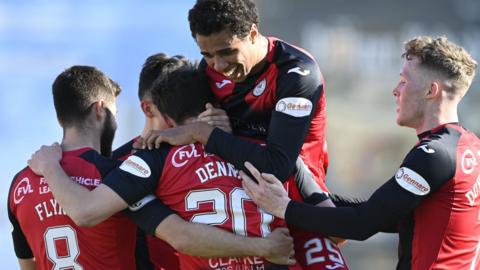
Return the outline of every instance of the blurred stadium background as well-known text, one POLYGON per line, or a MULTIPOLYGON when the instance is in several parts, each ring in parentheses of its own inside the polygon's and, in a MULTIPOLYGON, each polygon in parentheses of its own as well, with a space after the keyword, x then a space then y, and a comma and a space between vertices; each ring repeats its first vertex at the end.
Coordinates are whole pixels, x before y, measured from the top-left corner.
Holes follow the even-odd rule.
MULTIPOLYGON (((480 60, 480 2, 476 0, 406 0, 322 1, 257 0, 261 19, 260 29, 263 34, 276 36, 307 49, 316 57, 325 78, 328 107, 328 136, 330 160, 327 183, 333 192, 349 196, 368 198, 374 189, 390 177, 415 140, 415 132, 395 125, 394 103, 391 92, 398 79, 403 41, 418 35, 445 35, 470 51, 474 58, 480 60)), ((41 145, 61 140, 62 133, 57 124, 51 96, 51 83, 60 72, 74 64, 95 65, 118 82, 124 89, 118 101, 119 111, 118 117, 119 127, 114 144, 117 146, 139 133, 143 124, 143 117, 139 108, 137 93, 138 75, 145 58, 153 53, 182 54, 192 59, 201 59, 188 28, 187 13, 195 1, 92 1, 10 1, 0 1, 0 136, 3 152, 0 158, 0 201, 4 202, 0 210, 0 264, 2 269, 18 269, 12 245, 6 207, 8 188, 15 173, 23 168, 31 154, 41 145)), ((350 241, 343 249, 352 270, 394 269, 396 258, 397 236, 380 234, 364 242, 350 241)), ((478 111, 480 84, 477 77, 463 103, 460 113, 461 123, 480 135, 478 111)))

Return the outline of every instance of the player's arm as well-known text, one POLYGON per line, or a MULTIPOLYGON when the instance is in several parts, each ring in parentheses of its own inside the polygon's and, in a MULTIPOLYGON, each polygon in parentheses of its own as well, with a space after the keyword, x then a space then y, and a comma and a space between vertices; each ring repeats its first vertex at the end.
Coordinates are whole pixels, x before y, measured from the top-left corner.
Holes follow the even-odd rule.
POLYGON ((318 67, 313 62, 303 69, 297 66, 285 69, 282 76, 277 82, 277 102, 271 116, 268 135, 264 146, 235 136, 219 128, 215 128, 206 123, 198 122, 159 132, 154 132, 145 140, 145 144, 151 149, 163 141, 175 145, 188 144, 196 141, 206 145, 206 150, 210 153, 216 154, 235 165, 239 169, 244 170, 243 162, 249 161, 262 171, 274 174, 284 183, 293 171, 295 163, 310 127, 312 116, 317 110, 318 101, 323 93, 323 85, 318 67))
POLYGON ((290 254, 292 242, 287 233, 279 231, 267 239, 255 238, 251 239, 226 232, 220 229, 201 224, 189 223, 173 213, 169 208, 150 194, 139 201, 138 195, 143 194, 147 191, 153 192, 161 175, 164 161, 169 151, 169 146, 165 145, 154 151, 141 150, 131 156, 118 168, 113 170, 104 180, 104 184, 121 197, 130 207, 127 213, 143 230, 164 240, 178 250, 193 256, 201 256, 214 257, 254 255, 267 257, 278 263, 286 263, 290 254))
POLYGON ((170 244, 173 248, 183 253, 194 256, 209 257, 227 257, 258 256, 263 257, 272 262, 278 264, 290 264, 294 262, 290 257, 293 255, 293 241, 286 228, 274 230, 269 236, 265 238, 240 236, 213 226, 188 222, 172 212, 171 210, 158 200, 147 200, 149 202, 145 204, 141 204, 136 208, 130 207, 130 211, 126 212, 129 217, 133 219, 138 226, 147 233, 154 235, 170 244))
POLYGON ((20 270, 35 270, 36 268, 36 263, 34 259, 35 258, 25 259, 20 259, 19 257, 18 261, 20 268, 20 270))
MULTIPOLYGON (((36 173, 44 176, 48 183, 49 187, 55 198, 73 221, 80 226, 94 226, 114 214, 126 208, 129 205, 119 195, 106 185, 101 184, 96 188, 91 191, 71 180, 60 165, 62 150, 58 143, 51 146, 44 146, 32 156, 28 163, 31 169, 36 173)), ((143 190, 133 190, 136 192, 144 192, 136 195, 139 199, 149 193, 156 183, 152 181, 148 182, 144 181, 143 190)), ((108 181, 113 178, 113 181, 119 178, 119 172, 114 173, 112 172, 102 181, 108 181)))
POLYGON ((289 225, 297 226, 303 229, 322 233, 328 235, 350 239, 363 240, 382 230, 386 230, 397 224, 402 219, 409 214, 430 194, 454 176, 456 163, 453 155, 434 142, 427 146, 433 151, 426 152, 419 147, 413 149, 407 156, 402 165, 395 175, 378 189, 374 193, 369 200, 357 207, 343 207, 331 208, 315 207, 290 200, 284 194, 280 194, 280 189, 276 188, 279 184, 277 180, 267 175, 264 176, 257 172, 254 174, 261 184, 259 186, 250 180, 245 181, 244 185, 247 192, 257 204, 263 207, 276 216, 284 217, 289 225), (277 194, 273 196, 280 200, 266 202, 269 198, 260 198, 261 194, 265 195, 265 189, 270 191, 273 187, 275 191, 267 194, 277 194))
POLYGON ((12 234, 11 232, 14 248, 14 250, 18 260, 19 264, 21 270, 34 270, 36 265, 34 260, 33 253, 28 243, 21 227, 17 219, 13 213, 10 204, 11 201, 9 193, 8 204, 8 215, 10 222, 12 226, 12 234))
MULTIPOLYGON (((317 109, 318 101, 323 93, 323 84, 320 72, 316 64, 312 63, 302 68, 295 65, 280 72, 284 73, 277 81, 277 101, 271 115, 269 130, 266 141, 264 146, 236 137, 217 128, 212 131, 207 138, 197 135, 201 142, 207 142, 207 151, 218 155, 232 163, 238 168, 244 170, 244 162, 249 161, 261 171, 273 174, 284 183, 293 171, 295 163, 310 127, 312 117, 317 109)), ((203 129, 197 129, 198 133, 203 129)))

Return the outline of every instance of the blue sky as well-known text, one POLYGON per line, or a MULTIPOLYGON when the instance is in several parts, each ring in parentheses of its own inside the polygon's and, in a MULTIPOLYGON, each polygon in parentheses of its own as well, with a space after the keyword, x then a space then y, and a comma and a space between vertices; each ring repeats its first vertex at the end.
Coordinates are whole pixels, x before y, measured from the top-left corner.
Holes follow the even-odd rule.
POLYGON ((23 1, 1 1, 0 6, 0 134, 3 152, 0 156, 0 200, 3 206, 0 210, 0 262, 3 269, 16 269, 17 265, 10 236, 10 225, 7 218, 6 203, 9 185, 14 175, 25 166, 28 158, 41 145, 61 140, 62 132, 57 123, 51 95, 51 85, 56 76, 66 68, 74 64, 91 65, 98 67, 122 86, 123 91, 118 101, 119 112, 118 116, 119 128, 114 145, 118 145, 139 133, 143 125, 143 117, 140 110, 137 95, 138 75, 144 60, 151 54, 162 52, 172 55, 182 54, 192 59, 200 59, 196 45, 189 32, 187 17, 188 9, 193 5, 193 1, 158 1, 151 0, 138 2, 134 1, 23 1))

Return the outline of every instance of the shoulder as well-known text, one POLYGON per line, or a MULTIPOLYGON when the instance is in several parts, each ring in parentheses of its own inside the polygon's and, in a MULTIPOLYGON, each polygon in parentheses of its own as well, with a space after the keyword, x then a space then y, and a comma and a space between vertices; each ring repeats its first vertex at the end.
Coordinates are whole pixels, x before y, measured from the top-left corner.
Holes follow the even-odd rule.
POLYGON ((313 77, 318 79, 321 78, 321 73, 317 63, 313 57, 305 50, 301 48, 281 40, 277 39, 273 39, 273 42, 275 42, 275 56, 272 62, 277 65, 280 74, 293 76, 298 75, 304 77, 304 78, 313 77))
POLYGON ((413 147, 407 156, 405 161, 409 161, 411 158, 414 161, 420 159, 425 161, 423 162, 434 162, 438 165, 455 165, 458 145, 458 143, 462 135, 462 132, 456 129, 448 127, 442 127, 423 138, 413 147))
POLYGON ((93 167, 100 173, 103 178, 112 170, 120 165, 121 161, 110 157, 106 157, 94 150, 88 150, 77 156, 68 156, 62 159, 62 164, 66 170, 70 166, 78 166, 93 167))
POLYGON ((140 150, 129 156, 126 160, 122 162, 119 168, 120 170, 125 171, 137 176, 142 177, 149 177, 152 171, 161 171, 165 162, 166 157, 170 151, 170 149, 173 147, 167 144, 163 143, 158 149, 150 150, 140 150))
POLYGON ((18 204, 24 197, 26 195, 32 191, 31 181, 35 178, 40 177, 34 173, 29 167, 25 167, 14 176, 11 182, 9 189, 8 198, 9 206, 12 206, 12 204, 18 204))
POLYGON ((127 158, 132 152, 133 148, 133 144, 137 141, 139 137, 136 137, 134 138, 123 145, 119 147, 112 152, 112 158, 114 159, 118 159, 123 160, 127 158))
POLYGON ((277 70, 277 97, 289 97, 294 96, 312 98, 323 92, 323 77, 317 64, 313 58, 307 53, 301 49, 290 44, 280 40, 275 40, 275 55, 272 64, 276 66, 277 70))
POLYGON ((442 128, 423 138, 410 151, 405 158, 401 166, 397 172, 395 178, 398 184, 408 190, 418 195, 425 195, 437 189, 446 182, 453 178, 456 172, 457 146, 461 133, 454 129, 442 128))

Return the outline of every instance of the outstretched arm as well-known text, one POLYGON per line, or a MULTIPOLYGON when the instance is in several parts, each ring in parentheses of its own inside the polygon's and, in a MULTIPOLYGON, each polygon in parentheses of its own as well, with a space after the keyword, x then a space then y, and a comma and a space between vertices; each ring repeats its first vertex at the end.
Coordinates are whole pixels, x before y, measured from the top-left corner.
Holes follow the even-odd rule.
POLYGON ((126 202, 108 187, 102 184, 91 191, 71 180, 60 165, 60 161, 62 156, 62 150, 59 144, 56 143, 50 146, 42 146, 32 157, 28 162, 29 167, 38 175, 43 175, 47 181, 50 189, 56 199, 64 210, 75 223, 80 226, 94 226, 112 215, 120 211, 128 206, 126 202), (82 205, 82 207, 77 206, 82 205))
MULTIPOLYGON (((248 163, 246 166, 258 182, 258 184, 251 179, 246 174, 242 173, 243 185, 248 195, 262 208, 268 212, 278 217, 285 219, 289 225, 297 226, 306 230, 318 232, 326 235, 351 239, 362 240, 366 239, 397 218, 403 215, 400 213, 394 213, 390 211, 384 211, 390 207, 383 200, 389 197, 378 198, 374 195, 369 201, 358 207, 341 207, 337 208, 327 207, 320 207, 294 201, 289 198, 282 185, 273 175, 261 173, 248 163)), ((383 190, 378 194, 385 194, 383 190)))
POLYGON ((274 230, 267 238, 255 237, 245 237, 228 232, 212 226, 187 222, 176 215, 170 215, 158 225, 155 231, 155 236, 164 240, 170 244, 177 250, 183 253, 196 256, 207 257, 232 257, 255 256, 264 257, 269 261, 278 264, 292 264, 296 261, 293 258, 293 240, 290 236, 287 228, 281 228, 274 230))
POLYGON ((287 223, 308 230, 322 233, 333 236, 359 240, 363 240, 380 231, 390 230, 401 220, 415 209, 429 194, 433 193, 452 178, 455 174, 456 167, 455 148, 446 148, 442 142, 432 140, 427 141, 411 150, 394 176, 378 189, 374 193, 369 200, 356 207, 345 207, 331 208, 315 207, 290 200, 283 189, 280 182, 273 175, 262 174, 251 165, 247 166, 257 180, 258 184, 242 173, 244 187, 247 193, 257 204, 272 214, 285 219, 287 223))

